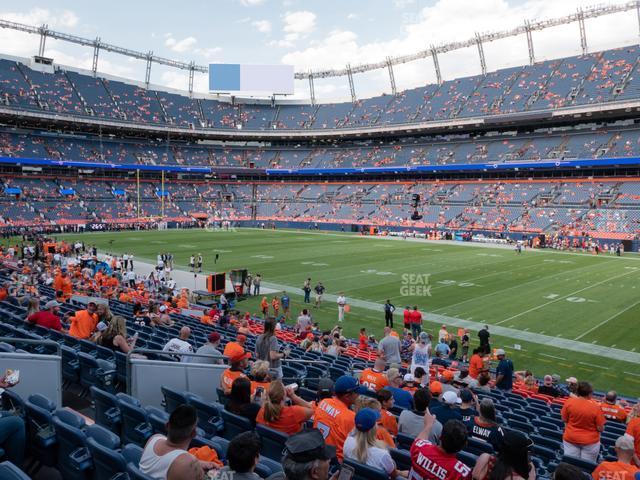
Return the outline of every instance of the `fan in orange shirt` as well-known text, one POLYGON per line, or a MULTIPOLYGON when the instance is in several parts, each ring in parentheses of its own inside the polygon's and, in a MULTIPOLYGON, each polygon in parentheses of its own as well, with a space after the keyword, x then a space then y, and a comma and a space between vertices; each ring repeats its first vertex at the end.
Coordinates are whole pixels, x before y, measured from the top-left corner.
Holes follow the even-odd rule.
POLYGON ((375 362, 373 368, 368 368, 362 371, 359 380, 360 384, 370 390, 377 392, 385 387, 389 384, 384 371, 386 364, 385 360, 379 357, 375 362))
POLYGON ((578 382, 577 397, 567 399, 561 411, 561 416, 566 425, 563 436, 564 455, 596 461, 600 450, 600 434, 603 430, 606 420, 600 406, 592 400, 592 386, 587 382, 578 382))
POLYGON ((260 304, 263 315, 264 316, 266 317, 268 314, 269 305, 266 295, 262 300, 260 304))
POLYGON ((617 421, 622 423, 626 422, 627 416, 627 412, 622 406, 617 403, 617 394, 614 390, 607 392, 603 402, 600 405, 603 412, 607 420, 612 420, 617 421))
POLYGON ((396 416, 388 411, 394 406, 394 400, 392 392, 387 389, 382 389, 377 393, 377 398, 381 405, 381 417, 379 422, 394 438, 398 433, 398 424, 396 416))
POLYGON ((627 425, 626 434, 634 439, 635 451, 635 462, 640 468, 640 403, 637 403, 633 408, 631 414, 632 418, 627 425))
POLYGON ((79 339, 87 339, 94 333, 98 321, 97 306, 95 302, 88 302, 86 309, 75 312, 75 314, 69 318, 71 325, 69 329, 69 335, 79 339))
POLYGON ((70 298, 72 294, 72 282, 70 278, 66 269, 62 269, 60 273, 55 277, 54 281, 53 286, 56 291, 63 291, 63 296, 66 300, 70 298))
POLYGON ((360 387, 357 380, 350 376, 345 375, 338 378, 334 385, 335 396, 330 398, 325 398, 319 402, 315 412, 315 417, 313 427, 320 430, 327 444, 336 447, 336 456, 340 462, 343 458, 343 448, 345 440, 350 432, 355 428, 355 414, 350 408, 359 396, 358 391, 360 387))
POLYGON ((486 370, 483 358, 480 354, 481 350, 480 348, 473 349, 473 354, 470 360, 469 367, 469 376, 474 379, 477 379, 480 374, 485 370, 486 370))
POLYGON ((623 435, 616 440, 615 447, 617 461, 612 462, 606 461, 599 464, 597 468, 593 471, 592 476, 593 480, 609 480, 613 479, 620 480, 633 480, 640 469, 633 464, 634 448, 633 440, 628 435, 623 435))
POLYGON ((301 431, 306 421, 310 419, 313 414, 313 410, 312 405, 296 395, 292 388, 285 388, 281 380, 275 380, 271 382, 264 404, 260 409, 256 417, 256 423, 261 424, 279 431, 288 435, 292 435, 301 431), (294 405, 288 406, 284 403, 288 397, 294 405))
POLYGON ((363 395, 359 397, 354 406, 354 412, 357 414, 361 409, 367 408, 375 411, 378 415, 378 419, 376 423, 376 439, 385 443, 390 448, 395 448, 395 443, 391 435, 382 423, 382 415, 381 417, 382 410, 380 402, 377 400, 363 395))
POLYGON ((252 355, 241 348, 237 348, 228 355, 231 366, 221 374, 220 386, 226 395, 230 394, 233 381, 240 377, 244 377, 244 371, 248 364, 248 360, 252 355))
POLYGON ((276 296, 272 299, 271 303, 272 309, 273 307, 274 315, 277 319, 279 315, 280 306, 280 302, 277 296, 276 296))

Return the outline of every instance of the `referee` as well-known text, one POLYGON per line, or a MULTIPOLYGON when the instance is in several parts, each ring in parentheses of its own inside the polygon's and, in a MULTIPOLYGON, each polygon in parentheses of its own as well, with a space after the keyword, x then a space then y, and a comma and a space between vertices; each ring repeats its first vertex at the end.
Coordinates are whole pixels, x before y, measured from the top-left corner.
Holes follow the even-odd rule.
POLYGON ((387 299, 384 305, 385 321, 385 326, 388 327, 393 328, 393 314, 396 309, 396 307, 392 304, 391 303, 389 299, 387 299))

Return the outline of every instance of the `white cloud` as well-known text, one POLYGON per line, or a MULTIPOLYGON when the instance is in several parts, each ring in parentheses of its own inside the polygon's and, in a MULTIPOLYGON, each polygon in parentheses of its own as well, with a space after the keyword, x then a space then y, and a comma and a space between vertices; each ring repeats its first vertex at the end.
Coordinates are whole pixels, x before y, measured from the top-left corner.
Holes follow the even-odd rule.
POLYGON ((311 33, 315 28, 316 15, 312 12, 308 11, 296 11, 294 12, 286 12, 284 16, 284 27, 283 29, 285 33, 300 35, 305 35, 311 33))
POLYGON ((262 4, 265 3, 266 0, 240 0, 240 2, 243 6, 248 7, 257 6, 262 4))
POLYGON ((401 8, 399 9, 405 8, 412 5, 415 5, 416 1, 417 0, 393 0, 393 3, 396 8, 401 8))
POLYGON ((218 58, 220 53, 223 51, 223 47, 210 47, 208 48, 198 48, 194 49, 194 52, 199 55, 206 59, 211 61, 218 58))
POLYGON ((252 26, 256 28, 260 33, 270 33, 272 29, 272 26, 270 21, 266 20, 256 20, 251 23, 252 26))
MULTIPOLYGON (((303 48, 294 49, 294 40, 283 38, 278 46, 292 49, 282 56, 282 63, 295 65, 297 71, 302 71, 344 67, 345 65, 378 62, 389 56, 413 53, 430 46, 473 38, 475 32, 499 31, 514 28, 523 23, 523 19, 549 19, 573 13, 577 8, 592 5, 591 0, 566 0, 562 2, 531 0, 516 4, 507 0, 456 0, 439 0, 428 7, 412 9, 403 15, 403 26, 394 39, 383 41, 363 42, 354 30, 346 29, 333 29, 321 40, 311 42, 303 48)), ((637 19, 628 13, 586 21, 587 39, 591 51, 627 44, 636 43, 637 19)), ((536 56, 539 60, 580 54, 580 46, 577 23, 533 33, 536 56)), ((483 46, 489 70, 528 63, 525 35, 507 40, 488 43, 483 46)), ((480 74, 480 68, 476 46, 459 51, 438 56, 444 80, 463 76, 480 74)), ((402 89, 423 85, 434 78, 432 59, 396 67, 396 82, 402 89)), ((365 86, 369 96, 389 90, 388 75, 384 69, 371 76, 359 75, 354 76, 357 92, 361 97, 365 86)), ((335 78, 332 83, 347 83, 346 78, 335 78)), ((411 3, 404 0, 396 0, 396 5, 411 3)), ((290 30, 294 35, 298 30, 290 30)))
POLYGON ((169 33, 165 41, 165 46, 169 47, 173 51, 179 53, 183 53, 191 50, 197 43, 197 39, 193 36, 189 36, 183 39, 179 40, 176 39, 169 33))

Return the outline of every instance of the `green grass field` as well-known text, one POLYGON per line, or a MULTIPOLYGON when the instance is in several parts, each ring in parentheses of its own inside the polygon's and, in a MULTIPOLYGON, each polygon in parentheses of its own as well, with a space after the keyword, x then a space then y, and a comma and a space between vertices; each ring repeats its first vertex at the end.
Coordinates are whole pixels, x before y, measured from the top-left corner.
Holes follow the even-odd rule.
MULTIPOLYGON (((396 306, 396 327, 402 328, 401 310, 406 305, 416 305, 429 315, 426 328, 435 334, 441 323, 447 323, 455 331, 462 325, 471 326, 473 342, 477 344, 476 332, 480 324, 490 324, 493 346, 506 348, 517 369, 531 369, 537 377, 550 373, 590 380, 600 389, 615 389, 626 395, 640 395, 640 370, 635 352, 640 346, 640 330, 636 327, 640 316, 640 258, 630 254, 622 258, 535 250, 517 255, 512 249, 492 248, 431 242, 368 238, 347 234, 284 230, 271 231, 241 229, 233 232, 191 231, 172 230, 144 232, 88 233, 82 235, 83 241, 113 253, 133 252, 138 260, 155 261, 156 253, 172 251, 177 267, 185 270, 190 255, 202 252, 206 271, 227 271, 233 268, 246 268, 263 276, 264 285, 282 289, 300 288, 307 277, 325 284, 328 295, 344 292, 353 307, 344 324, 347 336, 356 337, 359 329, 365 327, 379 338, 384 324, 382 304, 389 297, 396 306), (216 266, 213 261, 216 252, 221 256, 216 266)), ((313 317, 324 326, 333 326, 338 318, 335 301, 327 299, 320 309, 312 309, 313 317)), ((241 310, 258 311, 258 299, 253 298, 239 304, 241 310)), ((291 295, 293 313, 302 309, 302 296, 291 295)))

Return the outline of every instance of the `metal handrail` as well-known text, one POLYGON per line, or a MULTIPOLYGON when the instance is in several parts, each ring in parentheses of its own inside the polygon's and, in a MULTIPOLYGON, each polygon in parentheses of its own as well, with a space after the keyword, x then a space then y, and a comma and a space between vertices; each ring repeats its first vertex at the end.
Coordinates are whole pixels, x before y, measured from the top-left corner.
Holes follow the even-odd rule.
MULTIPOLYGON (((61 346, 59 343, 52 340, 38 340, 25 338, 7 337, 0 337, 0 342, 9 343, 22 343, 42 345, 48 346, 52 346, 56 348, 57 355, 61 357, 61 346)), ((43 355, 45 354, 40 354, 28 352, 31 354, 36 355, 43 355)), ((14 352, 0 352, 1 353, 16 353, 14 352)))

